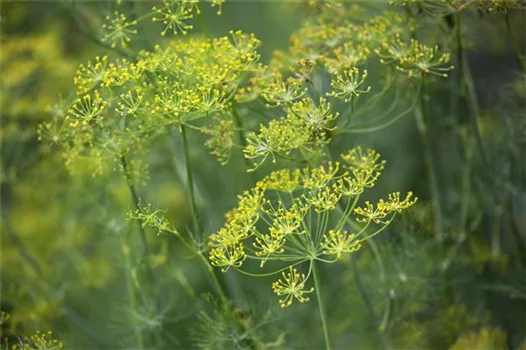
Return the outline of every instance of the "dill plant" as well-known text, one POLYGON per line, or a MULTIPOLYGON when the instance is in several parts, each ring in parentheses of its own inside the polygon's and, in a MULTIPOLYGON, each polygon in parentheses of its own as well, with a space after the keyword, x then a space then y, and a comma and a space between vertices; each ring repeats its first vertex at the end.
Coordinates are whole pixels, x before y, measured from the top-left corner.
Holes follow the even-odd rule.
MULTIPOLYGON (((287 331, 271 339, 264 333, 265 319, 243 315, 239 293, 244 277, 233 277, 229 270, 260 279, 278 297, 271 302, 287 309, 316 297, 327 350, 341 333, 333 324, 330 301, 322 293, 331 288, 322 265, 330 263, 335 271, 343 268, 344 292, 359 296, 384 347, 392 347, 390 328, 400 331, 400 344, 419 345, 431 326, 417 322, 418 331, 396 322, 400 319, 419 319, 410 312, 425 313, 424 301, 404 304, 398 293, 399 284, 407 286, 409 265, 417 265, 435 250, 442 262, 420 273, 430 280, 438 265, 447 312, 435 322, 441 326, 457 318, 458 330, 440 333, 453 345, 452 334, 460 334, 464 326, 478 324, 464 307, 455 307, 453 284, 448 273, 459 249, 481 222, 468 198, 476 185, 470 178, 474 162, 489 163, 480 123, 480 109, 463 46, 461 14, 469 10, 503 14, 509 36, 515 41, 507 11, 522 5, 517 1, 393 1, 390 10, 380 13, 364 5, 333 1, 295 4, 308 18, 291 36, 288 50, 274 52, 269 62, 261 62, 260 41, 254 34, 233 30, 221 38, 209 35, 198 0, 166 0, 154 5, 111 4, 108 15, 101 15, 100 30, 85 29, 84 34, 107 51, 79 66, 74 78, 75 96, 56 105, 57 117, 39 124, 38 137, 56 147, 69 172, 124 182, 127 216, 136 226, 116 224, 116 231, 132 231, 137 237, 120 236, 115 246, 120 250, 127 295, 123 321, 127 347, 178 347, 178 339, 171 339, 165 327, 179 317, 170 301, 161 301, 158 293, 167 287, 183 290, 201 309, 189 338, 199 348, 283 348, 287 331), (370 195, 386 164, 374 150, 357 146, 351 137, 384 130, 412 114, 421 141, 430 203, 416 203, 413 193, 394 192, 374 202, 370 195), (460 202, 458 224, 445 209, 434 145, 429 92, 448 78, 458 79, 453 115, 461 116, 460 103, 466 103, 470 119, 467 127, 460 118, 454 134, 464 148, 463 187, 465 198, 460 202), (150 191, 150 159, 161 154, 159 144, 165 141, 174 146, 168 147, 189 207, 191 223, 178 226, 150 191), (243 183, 246 189, 238 196, 238 205, 225 213, 225 223, 215 230, 212 218, 223 215, 221 205, 206 206, 198 157, 205 148, 218 159, 221 173, 243 183), (419 230, 435 238, 410 247, 419 261, 409 259, 404 272, 398 261, 403 253, 375 238, 390 229, 394 231, 419 230), (185 259, 174 255, 185 251, 210 285, 212 294, 203 298, 193 278, 180 271, 185 259), (423 20, 447 22, 451 33, 435 38, 418 33, 423 20), (425 213, 420 228, 414 229, 406 220, 415 219, 419 209, 425 213), (153 28, 159 37, 144 45, 142 35, 153 28), (165 237, 175 237, 183 250, 174 250, 165 237), (403 337, 412 331, 421 338, 405 343, 403 337), (412 206, 410 219, 393 220, 412 206), (380 282, 369 279, 372 272, 380 271, 380 282), (235 171, 232 164, 243 164, 244 172, 235 171), (377 317, 378 308, 384 308, 381 320, 377 317), (384 274, 392 268, 394 280, 384 274), (402 313, 393 305, 405 305, 402 313), (387 267, 385 259, 396 261, 387 267)), ((480 334, 468 333, 456 342, 457 346, 493 337, 500 342, 501 332, 481 330, 480 334)), ((45 348, 61 348, 63 344, 39 333, 26 341, 45 348)), ((500 257, 482 252, 477 258, 486 263, 500 257)), ((209 4, 221 15, 223 1, 213 1, 209 4)), ((498 175, 481 180, 498 187, 498 175)), ((515 44, 516 57, 523 66, 525 59, 515 44)), ((486 210, 499 220, 501 215, 487 204, 486 210)), ((499 242, 498 230, 493 231, 492 242, 499 242)), ((489 199, 500 199, 496 189, 489 199)))
MULTIPOLYGON (((213 136, 207 144, 224 164, 229 159, 229 149, 233 147, 234 125, 238 128, 245 158, 254 162, 249 171, 257 170, 270 158, 274 164, 280 158, 295 162, 303 160, 312 166, 327 154, 324 149, 330 143, 330 133, 337 129, 344 129, 339 124, 339 113, 331 111, 331 104, 312 84, 311 78, 317 65, 323 67, 335 77, 330 86, 335 90, 324 95, 349 102, 368 92, 370 88, 360 88, 367 77, 367 69, 360 73, 355 66, 358 62, 341 61, 342 53, 337 49, 355 33, 361 34, 356 45, 364 48, 359 58, 365 61, 382 34, 388 35, 402 30, 401 26, 388 29, 388 22, 402 23, 403 19, 394 15, 389 18, 378 17, 363 25, 371 32, 365 35, 362 27, 344 27, 337 23, 318 23, 318 27, 309 25, 301 30, 290 53, 278 56, 267 66, 259 63, 258 41, 253 35, 231 30, 229 38, 185 37, 176 39, 164 47, 157 45, 151 51, 142 50, 134 57, 120 58, 110 63, 106 55, 79 67, 75 80, 78 92, 60 129, 66 165, 73 169, 77 160, 85 156, 95 160, 95 173, 101 174, 109 167, 120 167, 128 184, 135 209, 129 216, 139 221, 146 273, 152 278, 148 245, 144 228, 153 226, 160 232, 170 232, 176 235, 190 251, 200 258, 211 276, 215 289, 223 303, 228 303, 227 297, 210 265, 239 267, 246 256, 239 241, 255 235, 255 256, 261 258, 263 263, 282 252, 285 259, 301 261, 310 259, 319 300, 321 288, 314 264, 323 255, 336 255, 336 261, 343 252, 355 252, 363 240, 373 237, 388 225, 394 214, 412 205, 411 194, 401 201, 399 193, 391 194, 388 201, 381 201, 375 206, 367 202, 365 208, 356 208, 359 195, 365 187, 372 187, 383 166, 375 152, 370 150, 363 156, 361 149, 355 149, 342 158, 351 163, 340 171, 340 162, 329 163, 328 169, 314 167, 279 178, 281 173, 273 173, 278 187, 287 185, 286 179, 295 178, 290 185, 291 204, 281 201, 274 203, 262 197, 264 191, 273 187, 265 180, 256 183, 255 198, 247 198, 247 208, 238 208, 241 217, 232 214, 227 228, 210 237, 210 241, 203 235, 200 214, 195 195, 193 170, 189 153, 188 130, 200 130, 213 136), (140 205, 135 183, 140 163, 127 165, 140 156, 139 150, 146 150, 151 141, 167 130, 170 134, 177 130, 182 138, 188 194, 192 211, 193 225, 188 234, 181 234, 167 223, 159 212, 140 205), (238 110, 243 106, 262 97, 269 107, 284 111, 287 116, 270 121, 244 136, 238 110), (344 230, 345 222, 353 212, 364 217, 362 221, 365 225, 352 234, 344 230), (230 122, 222 120, 219 129, 213 132, 197 123, 221 115, 232 118, 230 122), (261 210, 267 215, 270 233, 251 232, 261 210), (348 196, 345 210, 339 209, 339 220, 328 214, 336 209, 340 198, 348 196), (294 187, 302 188, 307 192, 294 199, 294 187), (284 253, 285 241, 295 245, 291 253, 284 253), (371 222, 382 226, 372 233, 367 231, 371 222), (285 57, 294 64, 289 68, 281 62, 285 57), (210 263, 202 256, 210 248, 210 263), (303 225, 304 235, 293 232, 303 225), (243 233, 234 233, 239 222, 243 233), (309 39, 309 48, 305 49, 304 39, 309 39), (330 40, 330 51, 323 47, 330 40), (285 75, 284 68, 292 72, 285 75)), ((193 26, 184 22, 200 12, 197 2, 166 2, 160 7, 154 7, 152 20, 164 24, 163 37, 169 32, 186 34, 193 26)), ((111 49, 119 45, 123 50, 131 44, 131 35, 138 31, 125 28, 139 25, 136 19, 126 23, 127 16, 116 11, 109 25, 102 26, 111 32, 100 39, 103 43, 109 40, 111 49)), ((433 61, 436 51, 428 50, 424 56, 419 51, 422 46, 413 41, 399 63, 425 74, 448 60, 446 56, 433 61)), ((301 275, 291 267, 284 279, 273 284, 274 291, 285 298, 280 301, 282 306, 290 305, 293 297, 305 302, 302 289, 308 276, 301 275)), ((331 347, 322 306, 319 301, 327 347, 331 347)), ((50 124, 43 124, 41 130, 51 129, 50 124)))

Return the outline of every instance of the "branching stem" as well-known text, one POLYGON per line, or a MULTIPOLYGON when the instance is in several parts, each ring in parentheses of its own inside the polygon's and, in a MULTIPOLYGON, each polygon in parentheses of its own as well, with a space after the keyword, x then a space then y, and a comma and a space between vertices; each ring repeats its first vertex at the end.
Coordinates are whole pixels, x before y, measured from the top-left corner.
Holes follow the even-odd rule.
MULTIPOLYGON (((125 156, 121 156, 121 163, 122 167, 125 177, 132 199, 134 210, 140 210, 139 202, 140 202, 138 195, 129 171, 128 164, 126 160, 125 156)), ((143 250, 143 260, 146 266, 147 270, 148 277, 150 278, 150 283, 153 279, 152 272, 149 260, 150 252, 142 220, 138 220, 137 223, 143 250)))

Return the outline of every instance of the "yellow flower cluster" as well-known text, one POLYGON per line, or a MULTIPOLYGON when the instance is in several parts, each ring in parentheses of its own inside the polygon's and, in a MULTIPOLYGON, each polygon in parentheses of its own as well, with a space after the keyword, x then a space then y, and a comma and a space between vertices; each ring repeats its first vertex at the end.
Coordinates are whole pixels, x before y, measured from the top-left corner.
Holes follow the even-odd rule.
POLYGON ((395 35, 391 40, 387 40, 378 48, 375 51, 383 63, 395 62, 397 69, 404 72, 408 72, 409 76, 416 76, 426 74, 432 74, 443 77, 447 77, 447 72, 454 68, 451 66, 443 66, 450 61, 450 55, 447 53, 439 53, 439 49, 438 45, 432 47, 424 45, 413 39, 407 44, 401 39, 399 35, 395 35))
MULTIPOLYGON (((119 163, 122 156, 131 152, 136 153, 146 149, 145 144, 171 126, 181 123, 189 123, 208 116, 213 117, 230 109, 231 100, 247 74, 258 69, 259 54, 256 50, 259 44, 254 35, 232 30, 228 36, 213 39, 198 37, 184 37, 173 40, 164 47, 158 45, 151 51, 141 51, 134 63, 126 59, 117 59, 111 62, 107 56, 99 57, 80 66, 74 79, 77 89, 77 98, 70 105, 60 123, 42 125, 40 129, 41 137, 50 136, 52 142, 59 144, 63 147, 65 162, 73 167, 81 158, 95 167, 97 174, 104 173, 106 169, 116 168, 110 163, 119 163)), ((234 129, 231 119, 221 123, 208 143, 223 163, 228 161, 230 151, 234 144, 232 138, 234 129)), ((194 7, 195 2, 185 2, 190 5, 194 7)))
POLYGON ((328 141, 327 132, 334 129, 332 125, 339 115, 338 113, 333 113, 329 103, 324 98, 320 98, 317 103, 310 98, 304 98, 299 101, 291 104, 286 110, 288 115, 283 118, 271 121, 267 126, 261 125, 258 133, 252 131, 247 138, 247 145, 243 151, 246 158, 255 160, 254 169, 262 165, 270 155, 274 163, 276 160, 276 156, 286 158, 294 151, 315 148, 319 149, 328 141))
POLYGON ((139 79, 143 73, 142 66, 132 63, 125 59, 118 59, 114 62, 108 63, 108 56, 99 57, 97 56, 94 62, 90 61, 85 65, 80 65, 74 78, 74 82, 77 87, 77 94, 81 95, 89 92, 95 89, 110 88, 120 87, 129 82, 134 81, 139 79))
POLYGON ((219 162, 224 165, 229 161, 232 149, 234 145, 235 130, 234 129, 234 120, 219 120, 219 123, 211 128, 206 130, 205 133, 209 134, 210 138, 205 142, 205 146, 213 150, 210 152, 216 156, 217 156, 219 162))
POLYGON ((267 101, 269 107, 288 106, 296 101, 305 95, 307 91, 302 86, 302 82, 296 77, 290 77, 286 79, 284 77, 279 71, 273 71, 269 72, 264 72, 265 75, 256 76, 252 81, 253 86, 252 89, 263 96, 267 101))
POLYGON ((300 185, 301 171, 300 169, 288 170, 290 169, 284 169, 272 172, 266 179, 266 188, 270 190, 280 191, 285 192, 291 193, 298 189, 300 185))
POLYGON ((370 59, 373 52, 385 63, 396 62, 399 70, 406 72, 411 76, 420 74, 436 74, 443 75, 453 67, 442 67, 450 59, 447 53, 439 54, 437 47, 428 47, 414 40, 407 45, 399 38, 403 35, 408 36, 413 24, 404 17, 393 12, 387 12, 360 24, 349 23, 344 14, 350 15, 351 11, 356 11, 355 7, 347 4, 318 4, 324 16, 316 16, 291 37, 291 44, 287 52, 276 51, 268 67, 262 66, 254 70, 255 76, 250 79, 249 86, 240 90, 236 97, 237 102, 251 102, 259 96, 264 98, 268 107, 280 107, 286 115, 259 126, 259 130, 248 133, 244 156, 254 163, 253 171, 270 158, 274 164, 278 158, 289 160, 323 153, 323 148, 330 140, 331 132, 341 125, 338 113, 331 111, 331 103, 320 96, 331 96, 351 103, 349 116, 353 111, 355 100, 360 96, 369 92, 371 87, 366 85, 368 70, 357 67, 370 59), (331 76, 331 91, 319 91, 319 87, 314 80, 319 69, 326 70, 331 76), (328 15, 334 12, 334 16, 328 15))
POLYGON ((137 209, 128 213, 128 218, 138 220, 141 224, 143 228, 149 227, 150 228, 156 229, 158 234, 169 232, 172 233, 177 234, 177 232, 172 226, 168 220, 166 216, 166 212, 161 210, 153 210, 150 203, 147 205, 142 205, 137 209))
POLYGON ((331 230, 324 236, 324 240, 320 245, 324 250, 324 254, 331 255, 335 255, 337 260, 341 257, 342 253, 352 253, 360 249, 361 245, 360 241, 355 234, 350 234, 345 231, 339 231, 331 230))
MULTIPOLYGON (((355 252, 360 248, 363 241, 379 233, 389 224, 396 214, 415 204, 411 191, 403 201, 398 191, 390 195, 387 200, 381 200, 374 206, 367 201, 364 208, 355 208, 363 189, 373 186, 385 164, 377 152, 357 147, 342 155, 343 163, 330 161, 319 167, 299 169, 282 169, 271 173, 262 180, 252 189, 240 196, 238 206, 226 214, 226 224, 209 238, 210 260, 212 265, 220 267, 226 272, 230 267, 241 269, 247 259, 259 261, 262 268, 267 262, 285 262, 287 265, 320 259, 325 262, 334 262, 341 258, 342 254, 355 252), (358 232, 350 233, 344 230, 349 220, 354 223, 350 226, 354 231, 361 223, 365 224, 358 232), (368 232, 373 223, 381 226, 375 232, 368 232), (335 260, 329 261, 321 258, 321 256, 332 256, 335 260), (356 219, 351 218, 354 213, 356 219)), ((303 286, 306 278, 291 269, 284 280, 272 284, 276 294, 287 297, 279 302, 283 307, 291 305, 293 298, 303 302, 303 286)))
POLYGON ((107 22, 102 25, 102 27, 106 32, 101 40, 104 42, 109 42, 111 47, 114 48, 118 45, 122 48, 126 48, 129 42, 131 42, 131 36, 135 35, 138 33, 137 29, 132 28, 138 24, 137 20, 128 21, 126 15, 118 11, 114 11, 113 16, 107 16, 106 19, 107 22))
POLYGON ((226 217, 228 221, 217 233, 211 235, 209 244, 211 248, 210 255, 210 260, 213 266, 222 267, 224 272, 231 267, 240 267, 246 258, 244 246, 241 241, 253 235, 255 230, 255 226, 260 218, 260 209, 266 202, 264 197, 265 189, 263 183, 259 182, 254 189, 245 192, 242 196, 239 196, 239 206, 227 213, 226 217))
POLYGON ((72 127, 76 127, 80 125, 86 126, 91 122, 98 119, 106 109, 106 103, 101 97, 98 91, 95 91, 93 95, 87 94, 78 99, 76 103, 69 109, 68 114, 66 118, 70 123, 68 124, 72 127))
POLYGON ((282 278, 272 284, 272 288, 278 296, 283 296, 286 298, 278 300, 282 309, 291 305, 294 299, 296 299, 301 303, 311 300, 304 294, 308 294, 313 292, 315 288, 305 289, 306 274, 300 274, 296 268, 290 267, 288 273, 282 272, 282 278))
POLYGON ((407 30, 407 21, 404 17, 392 12, 386 12, 380 16, 376 16, 361 24, 350 23, 349 19, 357 10, 355 5, 342 3, 343 4, 323 4, 323 15, 318 15, 311 21, 307 21, 305 25, 291 37, 291 43, 288 53, 279 52, 271 63, 271 69, 280 69, 286 67, 295 71, 301 67, 298 63, 305 61, 324 66, 327 71, 334 74, 340 71, 344 71, 354 68, 368 60, 374 50, 383 42, 384 38, 403 33, 407 30))
POLYGON ((168 47, 161 49, 158 45, 153 52, 143 52, 139 64, 147 71, 156 77, 156 85, 152 90, 154 103, 151 110, 154 115, 162 119, 189 121, 219 112, 224 110, 229 99, 242 79, 242 75, 257 68, 257 62, 260 56, 255 50, 260 43, 254 36, 237 31, 230 33, 230 37, 222 37, 217 39, 185 38, 174 41, 168 47))
POLYGON ((46 333, 42 333, 37 330, 37 333, 28 338, 21 342, 13 346, 13 350, 30 350, 35 349, 58 350, 63 349, 64 346, 63 343, 53 338, 53 333, 50 331, 46 333))
POLYGON ((198 0, 163 0, 162 6, 158 7, 156 6, 152 8, 156 15, 151 19, 155 22, 161 22, 165 27, 161 33, 164 37, 169 30, 174 34, 180 33, 185 34, 194 27, 193 26, 185 22, 193 18, 193 12, 195 11, 199 14, 199 9, 197 6, 198 0))
POLYGON ((365 202, 365 207, 359 207, 354 210, 355 214, 362 216, 362 218, 357 218, 357 221, 365 223, 373 222, 377 224, 386 224, 390 222, 391 218, 386 219, 388 215, 395 212, 399 212, 412 206, 417 200, 417 198, 412 198, 413 196, 412 192, 408 192, 405 199, 400 201, 400 192, 396 192, 389 195, 389 201, 380 200, 375 206, 368 201, 365 202))
POLYGON ((337 97, 342 99, 346 102, 350 102, 353 98, 359 96, 370 91, 370 87, 362 88, 361 87, 364 83, 369 73, 365 69, 361 75, 357 67, 353 67, 343 72, 343 75, 337 72, 335 74, 335 79, 331 80, 331 85, 335 91, 333 91, 327 95, 337 97))

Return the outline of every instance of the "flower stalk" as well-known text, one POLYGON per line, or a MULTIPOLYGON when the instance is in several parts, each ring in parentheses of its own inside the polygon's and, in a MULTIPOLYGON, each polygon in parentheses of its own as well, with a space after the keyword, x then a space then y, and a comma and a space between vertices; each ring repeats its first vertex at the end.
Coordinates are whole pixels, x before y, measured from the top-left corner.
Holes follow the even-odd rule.
POLYGON ((324 304, 322 294, 321 287, 322 285, 320 279, 318 267, 316 262, 313 260, 311 261, 312 267, 314 280, 315 288, 320 316, 322 324, 326 349, 331 350, 331 344, 329 335, 327 322, 324 308, 324 304))
POLYGON ((180 124, 180 131, 182 136, 183 142, 183 149, 185 161, 186 168, 187 184, 188 193, 190 201, 191 207, 194 230, 195 234, 200 238, 202 234, 200 229, 199 218, 199 214, 196 200, 195 196, 194 183, 192 168, 189 152, 189 147, 186 128, 184 124, 180 124))

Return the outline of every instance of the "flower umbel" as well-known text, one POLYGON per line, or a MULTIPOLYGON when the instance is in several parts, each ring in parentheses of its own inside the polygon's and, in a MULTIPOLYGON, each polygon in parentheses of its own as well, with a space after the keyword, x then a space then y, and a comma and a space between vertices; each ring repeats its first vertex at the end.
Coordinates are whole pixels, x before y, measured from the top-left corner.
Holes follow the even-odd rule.
POLYGON ((305 282, 307 278, 305 274, 300 274, 295 267, 289 267, 289 272, 282 272, 282 278, 272 284, 272 288, 278 296, 284 296, 284 299, 279 299, 280 306, 283 308, 288 307, 292 305, 294 299, 297 299, 301 303, 311 300, 304 295, 314 292, 314 288, 311 288, 305 291, 305 282))
POLYGON ((114 48, 118 45, 122 48, 126 48, 128 43, 131 41, 131 36, 135 35, 139 32, 137 30, 132 28, 137 24, 137 20, 128 21, 127 17, 122 13, 115 11, 113 16, 107 16, 106 19, 107 23, 103 24, 102 28, 106 30, 106 32, 101 40, 104 42, 109 42, 112 48, 114 48))
POLYGON ((324 239, 320 246, 324 249, 324 254, 331 255, 335 255, 336 259, 340 259, 342 253, 352 253, 360 249, 361 245, 360 240, 358 240, 355 234, 350 234, 345 231, 339 231, 331 230, 326 234, 324 235, 324 239))
POLYGON ((261 267, 268 265, 281 265, 277 270, 260 276, 282 273, 282 279, 273 283, 272 287, 278 296, 285 296, 279 301, 282 307, 290 306, 295 298, 301 302, 309 301, 306 295, 313 290, 305 290, 305 283, 311 274, 304 275, 297 272, 296 265, 309 262, 309 272, 317 262, 334 263, 344 255, 358 251, 362 243, 383 231, 392 221, 397 214, 413 205, 416 201, 410 192, 403 200, 398 192, 392 193, 387 200, 379 200, 376 205, 366 201, 364 207, 356 207, 361 195, 366 189, 374 186, 385 164, 376 151, 357 147, 340 156, 344 162, 328 161, 320 165, 299 169, 282 169, 273 172, 257 183, 255 187, 239 196, 239 205, 227 213, 225 225, 209 237, 210 259, 214 266, 222 266, 224 272, 232 266, 253 277, 259 275, 245 270, 244 261, 257 261, 261 267), (334 256, 334 260, 326 260, 325 256, 334 256), (281 273, 288 267, 290 271, 281 273))
POLYGON ((363 72, 360 76, 360 71, 355 67, 343 71, 343 75, 338 72, 335 73, 335 79, 331 80, 331 85, 335 90, 327 95, 332 96, 342 99, 346 102, 350 102, 352 99, 370 91, 371 87, 370 86, 363 88, 361 88, 367 78, 368 73, 367 70, 363 70, 363 72))

